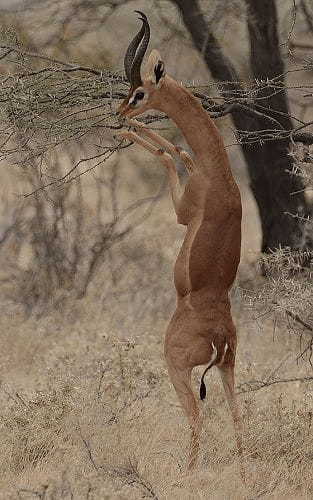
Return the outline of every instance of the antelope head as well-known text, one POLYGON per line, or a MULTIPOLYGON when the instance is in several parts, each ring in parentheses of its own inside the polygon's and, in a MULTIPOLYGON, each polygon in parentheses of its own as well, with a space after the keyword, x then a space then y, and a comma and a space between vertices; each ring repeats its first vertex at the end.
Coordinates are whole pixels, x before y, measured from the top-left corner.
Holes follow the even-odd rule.
POLYGON ((122 116, 130 118, 134 117, 150 109, 160 109, 158 90, 162 87, 165 75, 164 64, 158 51, 153 50, 148 59, 144 76, 141 76, 141 67, 144 56, 146 52, 150 37, 150 27, 146 15, 139 11, 135 11, 140 15, 139 19, 143 22, 142 26, 140 30, 131 42, 126 52, 124 60, 124 66, 126 75, 130 83, 131 88, 127 97, 118 109, 118 113, 122 116))

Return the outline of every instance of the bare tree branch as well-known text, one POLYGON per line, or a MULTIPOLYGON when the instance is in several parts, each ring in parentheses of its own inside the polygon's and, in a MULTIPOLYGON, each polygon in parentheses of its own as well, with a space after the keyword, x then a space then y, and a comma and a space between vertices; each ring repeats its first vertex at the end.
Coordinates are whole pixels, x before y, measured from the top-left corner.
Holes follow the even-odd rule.
POLYGON ((237 390, 236 394, 244 394, 248 392, 253 392, 269 387, 273 385, 284 383, 301 382, 309 382, 313 381, 313 376, 309 376, 305 377, 296 377, 283 379, 265 380, 253 380, 242 383, 237 386, 238 392, 237 390))
MULTIPOLYGON (((299 221, 291 223, 286 217, 283 207, 293 205, 291 212, 304 212, 310 215, 310 209, 304 198, 302 180, 288 175, 288 171, 292 170, 292 159, 289 155, 289 144, 294 134, 292 121, 289 113, 285 82, 286 73, 280 51, 280 44, 277 28, 277 8, 274 0, 266 0, 262 3, 246 0, 248 29, 250 45, 250 62, 256 85, 246 94, 249 98, 249 113, 236 110, 236 105, 230 109, 237 132, 236 136, 246 159, 251 181, 251 186, 258 205, 261 218, 263 238, 262 252, 281 246, 297 247, 304 229, 299 221), (267 129, 268 116, 278 121, 285 132, 281 135, 279 130, 267 129), (258 108, 258 104, 268 107, 268 113, 258 108), (297 192, 299 197, 290 197, 290 192, 297 192), (251 112, 252 107, 261 114, 251 112)), ((207 25, 204 15, 197 0, 191 3, 186 0, 172 0, 181 13, 184 23, 192 38, 195 46, 202 55, 213 78, 221 82, 221 94, 225 99, 243 97, 243 89, 231 60, 226 57, 212 31, 212 27, 207 25)), ((306 245, 313 246, 313 241, 308 237, 306 245)), ((290 29, 293 30, 295 23, 295 16, 290 29)))

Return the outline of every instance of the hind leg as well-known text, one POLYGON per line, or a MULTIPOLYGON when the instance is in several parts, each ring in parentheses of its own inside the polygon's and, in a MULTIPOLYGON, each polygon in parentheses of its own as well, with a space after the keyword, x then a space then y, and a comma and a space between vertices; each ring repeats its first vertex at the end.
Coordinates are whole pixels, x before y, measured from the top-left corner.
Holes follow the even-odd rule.
POLYGON ((222 381, 225 392, 226 398, 229 405, 233 420, 236 436, 237 449, 240 461, 240 467, 241 477, 245 483, 245 474, 242 462, 242 422, 240 417, 237 403, 235 394, 234 383, 235 354, 231 352, 227 358, 222 365, 218 367, 222 381))
POLYGON ((189 334, 189 329, 184 331, 168 329, 165 342, 165 355, 170 379, 174 387, 182 407, 188 419, 191 429, 191 437, 189 455, 188 468, 192 469, 196 464, 198 456, 200 444, 200 437, 202 425, 202 417, 199 409, 198 400, 195 396, 191 384, 191 372, 194 367, 210 362, 214 356, 214 351, 212 345, 208 344, 204 337, 198 336, 193 330, 191 337, 189 334))
POLYGON ((184 410, 189 422, 191 429, 191 437, 188 464, 188 468, 191 469, 195 466, 197 461, 200 443, 201 422, 198 404, 191 387, 191 368, 186 366, 178 366, 176 362, 172 359, 170 355, 166 354, 166 360, 170 379, 174 387, 182 407, 184 410))

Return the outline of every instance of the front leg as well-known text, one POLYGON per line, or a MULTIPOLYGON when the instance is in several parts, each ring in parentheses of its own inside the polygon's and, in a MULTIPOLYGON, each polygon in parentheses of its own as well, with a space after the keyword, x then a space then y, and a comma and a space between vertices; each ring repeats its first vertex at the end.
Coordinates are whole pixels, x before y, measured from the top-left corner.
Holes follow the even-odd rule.
POLYGON ((136 143, 143 147, 147 150, 154 155, 159 157, 160 160, 167 169, 169 178, 169 182, 171 195, 176 215, 178 215, 178 211, 181 197, 181 188, 179 179, 174 161, 170 154, 166 153, 163 148, 158 148, 132 131, 120 131, 117 135, 136 143))
POLYGON ((190 155, 180 147, 173 144, 154 131, 148 128, 142 123, 134 119, 128 119, 127 122, 130 126, 133 126, 136 130, 137 134, 146 136, 161 147, 161 148, 175 156, 178 156, 183 162, 186 169, 189 174, 191 174, 196 171, 196 166, 190 155))

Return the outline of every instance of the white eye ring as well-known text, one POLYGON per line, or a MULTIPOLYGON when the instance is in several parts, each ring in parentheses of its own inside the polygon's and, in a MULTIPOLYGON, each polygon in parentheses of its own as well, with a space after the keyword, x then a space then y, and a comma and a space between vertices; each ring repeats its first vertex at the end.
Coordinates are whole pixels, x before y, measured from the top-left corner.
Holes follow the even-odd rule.
POLYGON ((146 92, 143 90, 137 90, 131 97, 128 104, 132 107, 135 108, 142 105, 142 104, 146 102, 147 98, 147 92, 146 92))

